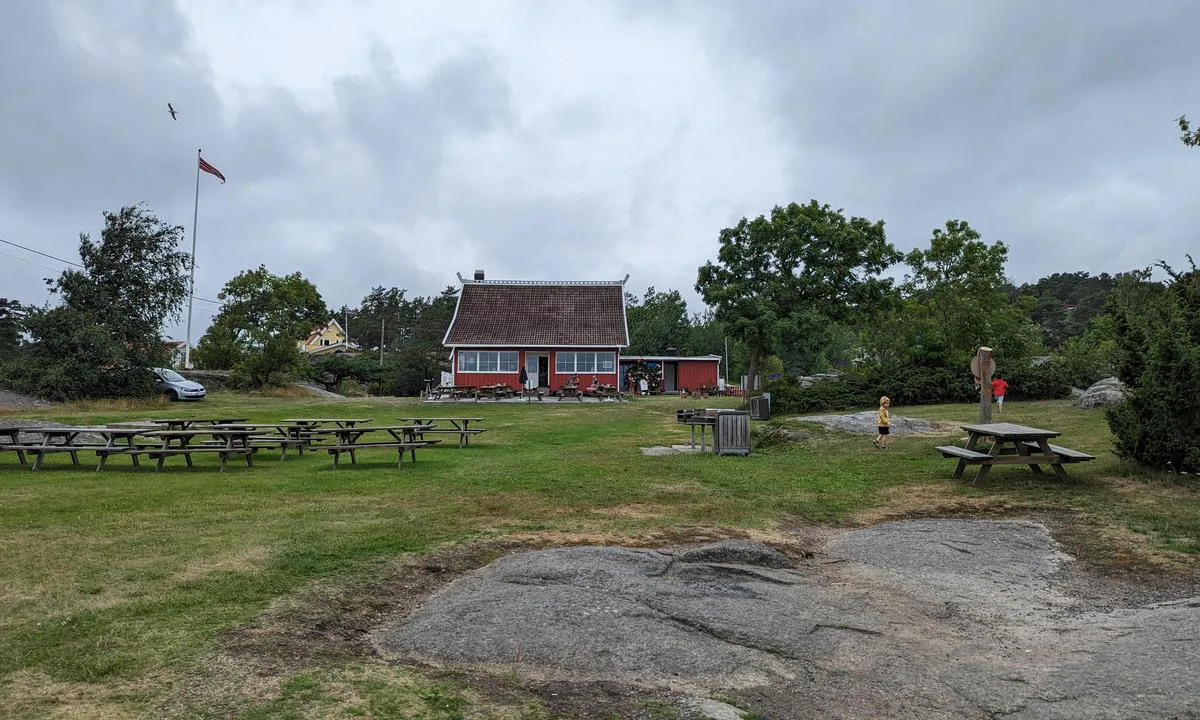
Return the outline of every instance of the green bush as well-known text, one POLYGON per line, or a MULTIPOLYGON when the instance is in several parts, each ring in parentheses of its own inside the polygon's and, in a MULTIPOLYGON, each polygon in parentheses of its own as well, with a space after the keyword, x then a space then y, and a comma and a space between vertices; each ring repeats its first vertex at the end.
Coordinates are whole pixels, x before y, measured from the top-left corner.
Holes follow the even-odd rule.
MULTIPOLYGON (((880 396, 887 395, 895 406, 974 402, 978 400, 979 392, 968 371, 956 371, 948 367, 910 365, 889 367, 866 366, 847 373, 837 380, 819 381, 807 388, 801 388, 798 379, 788 376, 767 383, 763 390, 771 393, 774 411, 804 413, 831 410, 844 410, 877 406, 880 396)), ((1052 362, 1037 366, 1023 363, 1005 375, 1013 397, 1024 400, 1056 399, 1069 396, 1070 390, 1061 364, 1052 362)))
POLYGON ((1190 273, 1176 274, 1166 268, 1172 280, 1165 286, 1147 281, 1146 276, 1121 282, 1109 306, 1113 314, 1117 349, 1116 360, 1118 376, 1127 386, 1126 401, 1107 410, 1108 423, 1115 436, 1117 454, 1152 468, 1178 472, 1200 473, 1200 415, 1193 406, 1200 393, 1200 272, 1193 266, 1190 273))
POLYGON ((1072 385, 1069 380, 1066 364, 1057 357, 1043 364, 1021 363, 1002 375, 1009 384, 1007 399, 1018 400, 1041 400, 1069 398, 1072 385))

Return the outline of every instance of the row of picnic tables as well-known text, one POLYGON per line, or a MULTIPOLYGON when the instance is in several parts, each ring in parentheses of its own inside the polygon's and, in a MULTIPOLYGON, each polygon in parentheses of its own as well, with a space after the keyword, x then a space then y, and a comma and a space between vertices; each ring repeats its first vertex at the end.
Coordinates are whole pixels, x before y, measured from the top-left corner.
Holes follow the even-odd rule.
POLYGON ((253 455, 260 449, 279 448, 282 461, 290 448, 300 453, 315 447, 329 451, 336 469, 343 454, 348 454, 353 465, 357 463, 357 452, 366 449, 393 449, 398 451, 398 466, 407 451, 415 463, 417 449, 439 443, 441 434, 458 436, 460 447, 468 445, 471 437, 486 430, 477 426, 484 418, 411 417, 398 419, 403 425, 374 425, 371 418, 289 418, 276 422, 250 422, 248 418, 187 418, 153 419, 86 426, 52 426, 30 427, 0 424, 0 451, 15 451, 21 465, 27 465, 32 456, 32 469, 37 471, 48 454, 69 453, 73 465, 78 465, 80 451, 94 451, 98 458, 97 470, 103 468, 110 456, 127 455, 136 468, 142 455, 156 461, 156 470, 161 470, 168 457, 182 456, 189 467, 193 466, 193 453, 212 453, 219 457, 223 472, 230 458, 244 458, 247 466, 253 466, 253 455))

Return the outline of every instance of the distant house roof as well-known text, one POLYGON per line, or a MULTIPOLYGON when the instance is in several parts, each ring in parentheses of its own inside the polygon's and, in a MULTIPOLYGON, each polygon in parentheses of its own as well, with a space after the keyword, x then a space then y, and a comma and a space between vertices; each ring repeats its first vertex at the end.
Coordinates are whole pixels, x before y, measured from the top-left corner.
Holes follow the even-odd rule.
POLYGON ((444 339, 445 346, 599 347, 625 347, 629 345, 624 302, 624 281, 517 281, 464 279, 455 314, 444 339))

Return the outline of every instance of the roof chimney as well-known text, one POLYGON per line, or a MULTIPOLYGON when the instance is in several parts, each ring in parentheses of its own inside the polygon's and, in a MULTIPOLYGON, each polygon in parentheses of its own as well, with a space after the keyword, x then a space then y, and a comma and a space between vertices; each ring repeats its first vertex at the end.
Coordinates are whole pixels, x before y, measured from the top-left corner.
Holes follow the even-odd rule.
POLYGON ((476 269, 474 272, 474 281, 485 281, 485 275, 484 270, 480 269, 476 269))

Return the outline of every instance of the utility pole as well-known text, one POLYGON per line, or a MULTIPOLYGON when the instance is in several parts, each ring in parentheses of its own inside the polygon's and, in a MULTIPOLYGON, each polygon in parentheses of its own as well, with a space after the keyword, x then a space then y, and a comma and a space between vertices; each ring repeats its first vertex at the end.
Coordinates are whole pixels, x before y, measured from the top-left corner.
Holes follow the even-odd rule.
POLYGON ((349 315, 348 310, 348 306, 343 305, 345 324, 344 328, 346 349, 349 350, 350 346, 350 337, 348 319, 349 315))
POLYGON ((382 367, 384 360, 385 329, 385 317, 381 317, 381 325, 380 348, 380 358, 379 362, 382 367))

